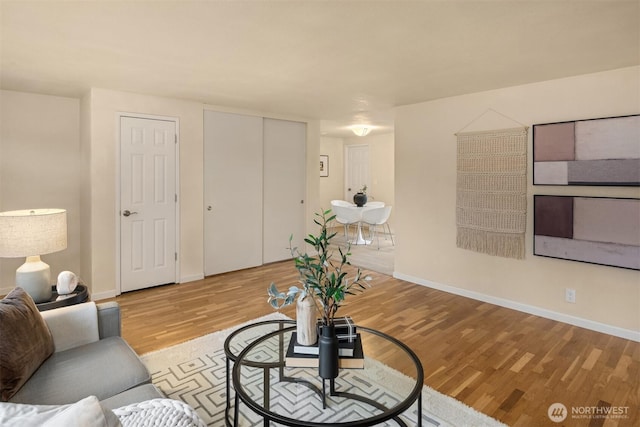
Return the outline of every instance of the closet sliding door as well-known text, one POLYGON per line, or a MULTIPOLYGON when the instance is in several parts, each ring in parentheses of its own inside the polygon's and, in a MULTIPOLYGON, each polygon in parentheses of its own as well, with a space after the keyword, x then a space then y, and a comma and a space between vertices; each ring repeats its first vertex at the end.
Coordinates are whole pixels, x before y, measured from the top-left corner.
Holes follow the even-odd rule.
POLYGON ((306 123, 264 118, 264 165, 263 262, 268 263, 291 258, 291 254, 288 249, 289 237, 293 235, 293 245, 304 251, 305 223, 306 165, 306 123))
POLYGON ((209 111, 204 111, 204 253, 205 257, 204 268, 205 276, 262 265, 262 255, 263 161, 263 118, 259 117, 209 111))

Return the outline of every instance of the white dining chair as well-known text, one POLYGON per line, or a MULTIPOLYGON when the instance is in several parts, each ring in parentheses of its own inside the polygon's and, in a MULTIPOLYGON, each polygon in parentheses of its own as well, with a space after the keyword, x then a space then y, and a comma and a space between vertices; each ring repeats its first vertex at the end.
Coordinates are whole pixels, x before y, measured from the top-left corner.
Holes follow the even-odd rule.
POLYGON ((365 210, 362 214, 362 222, 368 226, 370 235, 372 242, 374 237, 377 237, 378 245, 378 249, 380 249, 380 245, 379 236, 377 228, 382 227, 383 234, 385 234, 385 225, 393 246, 395 244, 388 220, 391 212, 392 206, 384 206, 365 210))
POLYGON ((345 238, 349 241, 349 227, 352 225, 357 225, 360 221, 360 216, 358 212, 345 206, 341 205, 332 205, 332 210, 336 217, 335 221, 343 225, 345 238))
POLYGON ((335 208, 337 206, 356 206, 344 200, 341 200, 335 199, 331 201, 331 205, 333 213, 337 216, 336 217, 334 221, 344 226, 344 232, 345 238, 349 239, 348 238, 347 226, 346 224, 347 220, 345 219, 343 215, 338 215, 338 213, 335 208))
POLYGON ((336 205, 341 206, 355 206, 354 204, 344 200, 339 200, 335 199, 337 200, 332 200, 331 203, 332 206, 336 205))
POLYGON ((365 204, 364 207, 371 208, 376 208, 383 207, 385 206, 385 202, 381 201, 370 201, 365 204))

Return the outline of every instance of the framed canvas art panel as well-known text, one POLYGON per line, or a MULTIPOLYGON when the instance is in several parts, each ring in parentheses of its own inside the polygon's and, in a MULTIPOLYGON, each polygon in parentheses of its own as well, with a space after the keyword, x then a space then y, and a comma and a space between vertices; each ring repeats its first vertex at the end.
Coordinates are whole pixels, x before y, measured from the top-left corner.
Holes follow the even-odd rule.
POLYGON ((640 270, 640 199, 626 198, 534 195, 534 255, 570 260, 637 270, 640 270))
POLYGON ((625 116, 533 125, 533 185, 575 185, 598 186, 640 186, 640 115, 625 116))
POLYGON ((328 177, 329 175, 329 159, 328 155, 320 155, 320 177, 328 177))

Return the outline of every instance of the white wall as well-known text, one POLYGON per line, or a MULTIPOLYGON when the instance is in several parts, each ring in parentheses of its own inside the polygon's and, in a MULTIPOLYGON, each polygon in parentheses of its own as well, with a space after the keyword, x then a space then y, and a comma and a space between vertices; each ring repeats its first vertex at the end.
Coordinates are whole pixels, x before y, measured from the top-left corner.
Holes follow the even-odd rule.
POLYGON ((394 133, 387 133, 385 134, 376 134, 363 137, 356 137, 345 139, 345 145, 358 144, 365 144, 369 145, 370 170, 370 183, 367 192, 369 200, 376 200, 383 201, 388 205, 393 205, 395 200, 395 181, 394 174, 395 170, 394 155, 394 133))
POLYGON ((360 145, 365 144, 369 146, 370 172, 370 184, 367 192, 370 200, 381 200, 388 204, 394 204, 394 172, 395 168, 394 159, 394 133, 371 135, 364 137, 343 138, 321 137, 321 154, 329 155, 330 172, 329 177, 320 179, 321 200, 327 207, 332 199, 344 199, 344 179, 345 145, 360 145))
POLYGON ((331 208, 330 204, 331 200, 344 198, 344 151, 342 138, 326 137, 321 137, 320 142, 320 154, 329 156, 329 177, 320 177, 320 185, 319 198, 321 208, 326 210, 331 208))
POLYGON ((202 261, 203 257, 203 204, 202 200, 203 190, 202 170, 203 112, 202 103, 135 94, 102 89, 92 89, 88 102, 90 110, 89 177, 83 177, 91 182, 87 208, 90 212, 87 221, 83 223, 83 232, 91 236, 90 247, 85 249, 91 252, 89 271, 84 273, 90 276, 94 298, 113 296, 117 292, 116 226, 117 216, 116 205, 118 122, 117 114, 121 112, 176 117, 179 121, 180 242, 178 248, 180 271, 180 281, 188 281, 203 277, 202 261))
MULTIPOLYGON (((177 117, 179 121, 180 167, 179 175, 180 185, 180 240, 179 247, 180 283, 203 278, 203 212, 203 112, 205 108, 243 113, 249 112, 213 106, 206 106, 197 102, 135 94, 102 89, 92 89, 90 96, 90 178, 91 183, 90 208, 90 218, 82 229, 91 235, 91 272, 94 298, 107 297, 117 292, 116 249, 116 167, 117 113, 122 112, 177 117)), ((307 121, 307 167, 310 171, 317 163, 319 152, 319 121, 307 121)), ((309 174, 307 181, 307 218, 311 218, 317 208, 318 190, 318 176, 309 174)), ((271 117, 280 119, 299 120, 291 117, 271 117)))
MULTIPOLYGON (((80 148, 79 152, 80 160, 79 168, 80 174, 80 190, 79 201, 81 214, 80 218, 81 230, 81 246, 82 250, 80 256, 81 271, 84 277, 89 278, 89 273, 92 269, 92 251, 87 249, 91 247, 92 243, 91 226, 92 208, 91 203, 91 187, 92 183, 91 176, 91 92, 88 92, 80 101, 80 148)), ((92 289, 93 287, 89 280, 84 280, 92 289)))
MULTIPOLYGON (((80 202, 79 137, 80 103, 78 99, 40 95, 10 91, 0 91, 0 211, 37 208, 62 208, 67 210, 68 236, 68 246, 66 250, 56 253, 42 256, 42 260, 50 265, 53 285, 60 271, 69 270, 80 274, 80 202)), ((15 285, 15 270, 26 260, 21 259, 0 259, 0 295, 9 292, 15 285)))
MULTIPOLYGON (((94 88, 80 99, 65 98, 6 91, 2 91, 0 122, 2 129, 0 144, 0 209, 5 210, 35 207, 62 207, 69 211, 69 249, 56 254, 47 255, 42 259, 51 265, 53 275, 64 269, 79 272, 90 288, 94 300, 117 295, 116 224, 118 217, 116 209, 118 122, 118 113, 134 113, 178 118, 180 139, 180 235, 179 250, 180 282, 187 282, 203 277, 203 112, 205 108, 307 122, 307 159, 306 202, 307 228, 313 226, 313 213, 320 210, 318 168, 320 121, 204 105, 198 102, 158 97, 94 88)), ((8 293, 13 286, 15 269, 24 261, 0 259, 0 294, 8 293)))
POLYGON ((640 66, 455 97, 396 108, 395 138, 396 156, 395 227, 399 243, 396 249, 395 276, 426 285, 438 287, 554 318, 625 336, 640 338, 640 275, 638 271, 539 257, 532 254, 532 235, 533 225, 532 204, 533 194, 589 195, 619 197, 640 197, 639 188, 579 187, 548 187, 532 185, 531 160, 531 127, 529 133, 528 218, 526 238, 526 259, 520 260, 498 258, 456 248, 456 131, 496 127, 496 116, 503 122, 500 127, 517 127, 519 122, 529 126, 540 123, 614 116, 640 113, 640 66), (566 286, 577 290, 577 302, 573 304, 564 301, 566 286), (497 114, 482 115, 492 109, 514 120, 507 119, 497 114))

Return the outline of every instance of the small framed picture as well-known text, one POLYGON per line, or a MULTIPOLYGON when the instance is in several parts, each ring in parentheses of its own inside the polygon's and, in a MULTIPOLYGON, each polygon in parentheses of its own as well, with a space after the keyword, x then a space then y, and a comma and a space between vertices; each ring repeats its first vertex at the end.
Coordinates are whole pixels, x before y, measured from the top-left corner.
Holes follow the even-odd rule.
POLYGON ((328 155, 320 155, 320 177, 328 177, 329 175, 329 159, 328 155))

